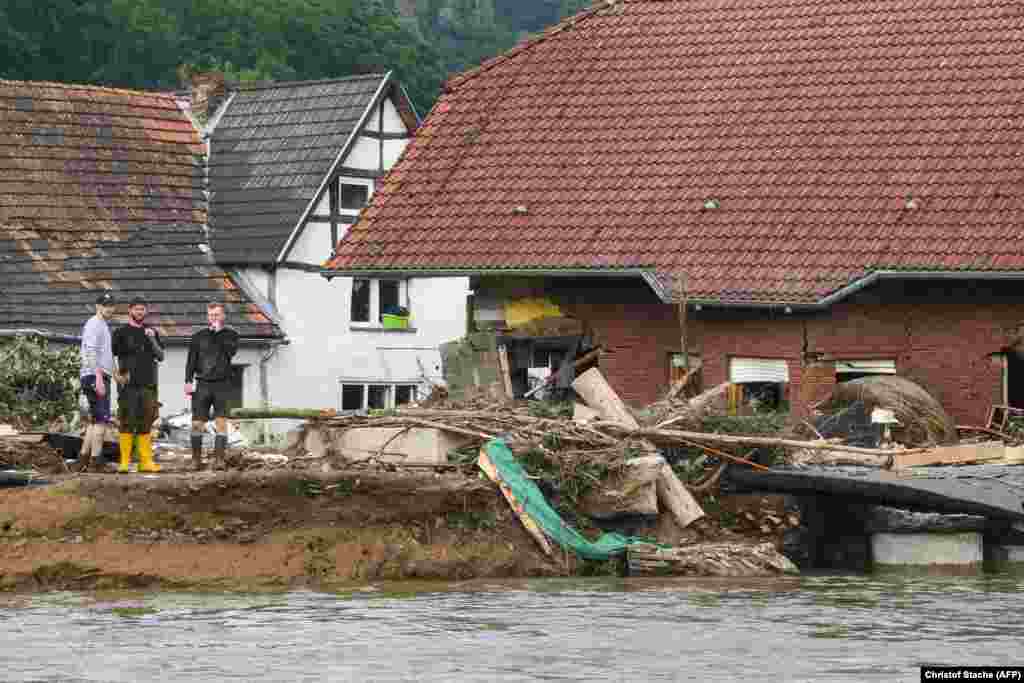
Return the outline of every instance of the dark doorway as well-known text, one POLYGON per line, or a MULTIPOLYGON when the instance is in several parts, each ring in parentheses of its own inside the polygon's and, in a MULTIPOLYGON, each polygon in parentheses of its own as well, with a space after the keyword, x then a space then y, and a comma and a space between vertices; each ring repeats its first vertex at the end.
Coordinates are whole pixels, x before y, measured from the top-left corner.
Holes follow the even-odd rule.
POLYGON ((1024 360, 1017 351, 1011 350, 1006 353, 1007 363, 1007 402, 1010 407, 1024 409, 1024 360))

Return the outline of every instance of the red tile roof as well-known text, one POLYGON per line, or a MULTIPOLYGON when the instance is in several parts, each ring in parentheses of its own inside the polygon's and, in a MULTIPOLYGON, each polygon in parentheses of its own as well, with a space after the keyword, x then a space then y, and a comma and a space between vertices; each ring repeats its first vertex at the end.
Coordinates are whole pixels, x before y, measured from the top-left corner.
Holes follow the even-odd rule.
POLYGON ((1024 4, 1011 0, 620 0, 580 14, 541 36, 453 80, 359 223, 349 230, 330 266, 341 271, 537 268, 554 269, 644 267, 668 274, 686 272, 690 297, 724 301, 816 301, 875 270, 1024 270, 1024 4))

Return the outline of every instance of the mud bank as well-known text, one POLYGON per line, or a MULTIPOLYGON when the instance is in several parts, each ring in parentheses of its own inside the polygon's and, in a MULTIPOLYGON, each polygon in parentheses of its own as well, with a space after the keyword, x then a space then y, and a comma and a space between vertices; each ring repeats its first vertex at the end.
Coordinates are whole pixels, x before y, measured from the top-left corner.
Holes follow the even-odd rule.
MULTIPOLYGON (((563 555, 550 560, 541 553, 489 481, 467 474, 417 474, 365 470, 324 474, 289 471, 149 475, 79 475, 56 479, 54 485, 0 490, 0 590, 21 591, 144 588, 240 590, 271 590, 310 586, 329 589, 380 580, 451 580, 584 575, 617 571, 610 563, 588 563, 563 555)), ((722 528, 714 518, 694 529, 652 528, 646 531, 672 543, 745 537, 722 528)), ((747 537, 782 542, 772 530, 762 528, 747 537)))

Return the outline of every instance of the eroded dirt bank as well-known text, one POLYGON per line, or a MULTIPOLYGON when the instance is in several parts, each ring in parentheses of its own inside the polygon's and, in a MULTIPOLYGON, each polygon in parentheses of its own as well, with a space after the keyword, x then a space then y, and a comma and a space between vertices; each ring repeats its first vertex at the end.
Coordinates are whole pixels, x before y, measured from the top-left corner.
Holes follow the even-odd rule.
MULTIPOLYGON (((545 558, 492 485, 474 475, 361 471, 323 474, 289 471, 158 475, 154 476, 93 474, 54 479, 54 485, 0 489, 0 590, 103 589, 151 587, 201 589, 258 590, 310 586, 327 588, 379 580, 424 579, 515 578, 613 572, 615 568, 577 562, 571 557, 545 558)), ((670 534, 674 543, 740 535, 722 530, 714 518, 694 530, 650 529, 662 538, 670 534)), ((761 540, 775 540, 776 531, 762 528, 753 533, 761 540)))

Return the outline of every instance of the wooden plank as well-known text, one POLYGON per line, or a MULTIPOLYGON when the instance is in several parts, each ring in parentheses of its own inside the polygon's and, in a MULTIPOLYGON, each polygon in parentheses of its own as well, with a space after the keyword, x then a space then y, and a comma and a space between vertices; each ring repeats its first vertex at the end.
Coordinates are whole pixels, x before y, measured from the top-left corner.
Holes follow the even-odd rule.
POLYGON ((526 511, 522 503, 518 501, 513 492, 501 478, 496 467, 484 450, 480 449, 477 463, 480 468, 499 488, 509 504, 527 531, 534 539, 546 555, 552 556, 552 549, 545 535, 537 523, 526 511))
POLYGON ((513 392, 510 374, 510 368, 506 346, 500 345, 498 348, 498 354, 499 366, 502 377, 503 386, 506 398, 513 399, 513 392))
POLYGON ((898 451, 893 451, 894 464, 896 468, 930 465, 964 464, 968 463, 1000 460, 1004 458, 1006 449, 1002 442, 992 441, 976 444, 967 444, 935 448, 921 453, 904 454, 898 451))
POLYGON ((639 429, 639 424, 622 401, 610 386, 600 371, 596 367, 588 370, 578 377, 572 384, 573 389, 582 397, 589 407, 598 410, 605 419, 617 423, 634 430, 639 429))

